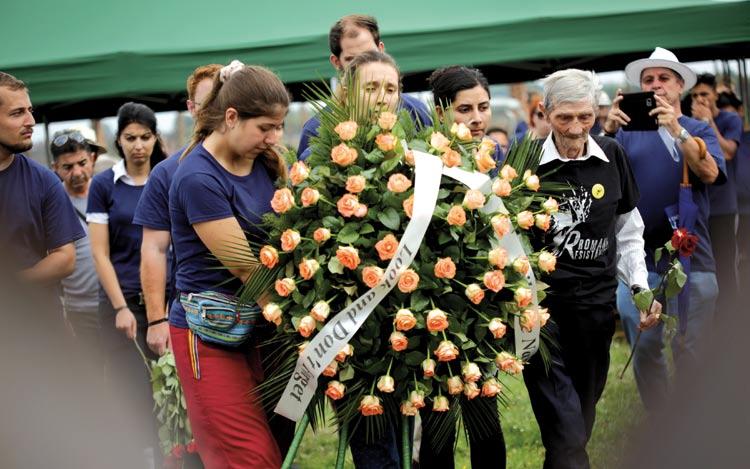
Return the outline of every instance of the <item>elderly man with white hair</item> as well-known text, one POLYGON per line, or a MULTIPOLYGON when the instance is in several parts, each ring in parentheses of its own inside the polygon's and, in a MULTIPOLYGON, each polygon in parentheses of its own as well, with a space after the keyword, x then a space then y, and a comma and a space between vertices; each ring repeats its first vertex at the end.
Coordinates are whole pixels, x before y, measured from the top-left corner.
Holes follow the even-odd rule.
MULTIPOLYGON (((618 277, 629 285, 644 288, 647 284, 647 272, 643 254, 643 223, 637 208, 639 192, 623 148, 609 137, 591 136, 589 132, 597 117, 600 86, 594 73, 573 69, 557 71, 546 78, 544 84, 543 113, 552 130, 544 142, 539 174, 551 174, 549 179, 568 184, 570 188, 561 200, 558 213, 553 214, 549 230, 535 232, 535 249, 543 248, 556 254, 558 258, 556 270, 540 279, 550 285, 544 305, 549 308, 552 320, 546 330, 558 346, 549 348, 551 359, 547 370, 539 353, 534 356, 524 371, 524 377, 546 451, 544 468, 589 468, 586 446, 593 427, 596 404, 605 386, 609 364, 609 350, 615 327, 615 306, 618 277)), ((650 311, 641 313, 641 326, 646 329, 657 323, 661 305, 655 301, 650 311)))

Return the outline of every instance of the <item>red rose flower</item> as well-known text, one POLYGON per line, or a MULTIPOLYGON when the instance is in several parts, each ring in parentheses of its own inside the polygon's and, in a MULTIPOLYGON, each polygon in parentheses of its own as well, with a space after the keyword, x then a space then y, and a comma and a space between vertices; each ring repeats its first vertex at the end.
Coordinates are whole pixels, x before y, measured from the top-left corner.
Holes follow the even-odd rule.
POLYGON ((679 251, 679 255, 683 257, 690 257, 696 248, 699 240, 698 236, 691 233, 685 228, 678 228, 673 233, 671 240, 672 247, 679 251))

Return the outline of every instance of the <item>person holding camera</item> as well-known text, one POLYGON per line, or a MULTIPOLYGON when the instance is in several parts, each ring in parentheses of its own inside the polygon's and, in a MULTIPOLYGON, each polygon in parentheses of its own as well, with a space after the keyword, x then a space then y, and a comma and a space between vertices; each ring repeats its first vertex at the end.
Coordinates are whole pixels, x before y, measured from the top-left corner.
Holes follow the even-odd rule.
MULTIPOLYGON (((657 47, 649 58, 636 60, 625 67, 625 74, 630 83, 639 85, 642 91, 654 93, 655 107, 646 113, 656 119, 658 130, 638 130, 628 126, 636 121, 635 116, 628 116, 620 107, 625 95, 618 90, 604 126, 605 133, 616 138, 626 151, 641 194, 638 207, 645 224, 644 236, 649 286, 657 287, 662 266, 655 262, 654 251, 669 241, 676 226, 664 210, 677 204, 683 173, 683 161, 687 166, 693 201, 698 207, 697 218, 692 233, 698 236, 698 245, 691 259, 691 271, 688 278, 689 298, 686 333, 675 338, 672 345, 678 373, 686 363, 697 359, 697 345, 710 329, 718 294, 715 264, 708 227, 709 207, 708 185, 726 182, 725 160, 715 133, 707 123, 683 115, 680 106, 680 96, 696 84, 696 74, 670 51, 657 47)), ((643 403, 649 411, 656 411, 665 400, 668 388, 668 371, 663 349, 663 324, 643 332, 634 353, 633 365, 637 384, 643 403)), ((617 304, 628 341, 633 344, 636 338, 640 319, 629 286, 619 283, 617 304)), ((675 313, 674 302, 670 302, 671 313, 675 313)))

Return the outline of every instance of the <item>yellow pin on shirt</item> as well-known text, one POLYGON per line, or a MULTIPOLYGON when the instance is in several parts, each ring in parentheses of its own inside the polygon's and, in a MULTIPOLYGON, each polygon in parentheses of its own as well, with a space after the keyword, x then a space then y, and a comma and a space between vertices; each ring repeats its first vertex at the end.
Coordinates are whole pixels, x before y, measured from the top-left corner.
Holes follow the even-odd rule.
POLYGON ((599 183, 598 183, 594 185, 593 186, 591 190, 592 196, 597 199, 601 199, 603 197, 605 193, 605 189, 603 185, 599 183))

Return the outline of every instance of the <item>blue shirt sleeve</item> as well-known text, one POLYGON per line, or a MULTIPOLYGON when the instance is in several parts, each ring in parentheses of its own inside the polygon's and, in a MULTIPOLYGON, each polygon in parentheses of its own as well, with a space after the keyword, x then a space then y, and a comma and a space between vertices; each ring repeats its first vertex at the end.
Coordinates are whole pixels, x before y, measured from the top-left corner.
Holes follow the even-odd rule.
POLYGON ((727 112, 724 119, 723 125, 717 125, 722 135, 725 139, 735 141, 739 145, 742 139, 743 128, 742 119, 736 114, 727 112))
POLYGON ((214 176, 204 173, 195 173, 187 175, 179 181, 179 186, 172 189, 178 192, 179 203, 183 208, 188 221, 191 225, 202 222, 223 219, 235 216, 230 203, 230 196, 219 181, 214 176))
POLYGON ((402 106, 408 110, 413 120, 418 128, 423 127, 427 127, 432 125, 432 120, 426 105, 418 99, 405 94, 401 96, 402 106))
POLYGON ((309 119, 303 126, 299 144, 297 150, 298 159, 302 155, 309 146, 309 140, 314 136, 318 136, 318 129, 320 122, 317 115, 309 119))
POLYGON ((79 219, 71 202, 64 189, 63 185, 54 175, 50 174, 48 185, 42 205, 46 245, 48 250, 51 250, 85 237, 86 234, 81 225, 79 219))
MULTIPOLYGON (((109 191, 104 178, 102 177, 95 177, 92 181, 89 191, 87 206, 87 213, 109 213, 110 209, 108 195, 109 191)), ((106 174, 106 172, 100 174, 106 174)))
POLYGON ((719 174, 713 184, 716 185, 720 185, 726 183, 727 179, 727 172, 725 159, 716 135, 711 127, 706 123, 700 122, 693 135, 701 138, 706 145, 707 151, 715 160, 719 170, 719 174))
POLYGON ((150 175, 137 206, 134 216, 133 223, 139 225, 155 230, 165 231, 169 231, 171 226, 169 217, 168 196, 169 188, 168 183, 169 177, 167 165, 163 163, 156 166, 150 175))

